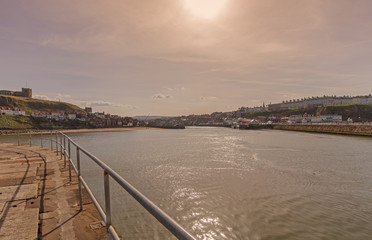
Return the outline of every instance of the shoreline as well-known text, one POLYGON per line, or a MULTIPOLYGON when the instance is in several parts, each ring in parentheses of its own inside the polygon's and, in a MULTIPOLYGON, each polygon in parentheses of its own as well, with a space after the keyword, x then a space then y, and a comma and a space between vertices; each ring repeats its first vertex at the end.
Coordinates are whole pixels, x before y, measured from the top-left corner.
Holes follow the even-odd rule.
POLYGON ((350 136, 355 136, 372 137, 372 125, 323 125, 313 124, 315 125, 309 124, 296 124, 292 125, 274 125, 274 130, 295 131, 300 132, 315 133, 326 134, 330 134, 350 136))
POLYGON ((154 130, 159 128, 145 127, 131 127, 129 128, 105 128, 85 129, 65 129, 45 130, 31 130, 33 129, 26 130, 28 129, 22 130, 0 130, 0 136, 13 135, 18 135, 16 134, 22 135, 26 135, 30 133, 35 134, 48 134, 53 131, 59 131, 63 133, 79 133, 100 132, 120 132, 124 131, 143 130, 154 130))

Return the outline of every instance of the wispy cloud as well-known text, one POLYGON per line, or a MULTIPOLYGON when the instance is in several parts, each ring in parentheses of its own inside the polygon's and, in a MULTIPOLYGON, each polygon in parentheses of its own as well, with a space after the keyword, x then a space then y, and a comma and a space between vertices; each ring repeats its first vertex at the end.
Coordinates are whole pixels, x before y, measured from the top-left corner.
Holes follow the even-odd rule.
POLYGON ((202 101, 212 101, 217 99, 217 97, 211 96, 205 96, 207 97, 203 96, 200 98, 202 101))
POLYGON ((71 95, 59 93, 57 93, 55 97, 50 97, 46 95, 34 95, 34 98, 43 100, 60 101, 71 103, 77 105, 81 107, 113 107, 122 108, 133 109, 137 109, 137 106, 129 104, 125 104, 107 101, 99 100, 80 100, 74 99, 71 95))
POLYGON ((170 99, 174 97, 170 95, 159 94, 155 94, 151 97, 156 100, 165 99, 170 99))
POLYGON ((43 100, 51 100, 48 96, 44 95, 33 95, 33 98, 43 100))

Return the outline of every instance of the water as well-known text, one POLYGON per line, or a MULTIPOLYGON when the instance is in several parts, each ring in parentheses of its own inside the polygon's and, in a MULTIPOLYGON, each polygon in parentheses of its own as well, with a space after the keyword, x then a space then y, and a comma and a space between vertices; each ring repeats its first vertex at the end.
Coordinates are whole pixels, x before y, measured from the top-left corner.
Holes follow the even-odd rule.
MULTIPOLYGON (((371 239, 372 233, 372 138, 366 138, 267 130, 253 131, 244 131, 225 128, 188 128, 184 130, 149 130, 69 134, 79 144, 104 161, 159 206, 198 239, 371 239)), ((111 181, 113 208, 113 223, 126 239, 173 239, 172 235, 116 184, 111 181)), ((102 171, 87 159, 82 157, 83 175, 104 206, 102 171)), ((0 141, 15 141, 14 137, 6 137, 0 141)))

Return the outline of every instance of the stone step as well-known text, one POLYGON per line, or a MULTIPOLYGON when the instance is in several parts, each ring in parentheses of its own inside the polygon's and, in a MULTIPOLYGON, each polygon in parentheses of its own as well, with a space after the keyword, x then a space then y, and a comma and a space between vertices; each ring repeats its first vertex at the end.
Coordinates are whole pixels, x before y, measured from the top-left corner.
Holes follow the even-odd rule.
POLYGON ((38 184, 27 184, 23 185, 18 185, 12 186, 0 187, 0 213, 2 213, 6 203, 7 202, 19 200, 24 200, 33 198, 37 198, 38 194, 38 184))
POLYGON ((33 240, 38 239, 38 226, 39 212, 39 208, 25 208, 26 202, 23 201, 19 202, 9 202, 0 216, 0 239, 5 240, 12 240, 16 239, 29 240, 33 240))

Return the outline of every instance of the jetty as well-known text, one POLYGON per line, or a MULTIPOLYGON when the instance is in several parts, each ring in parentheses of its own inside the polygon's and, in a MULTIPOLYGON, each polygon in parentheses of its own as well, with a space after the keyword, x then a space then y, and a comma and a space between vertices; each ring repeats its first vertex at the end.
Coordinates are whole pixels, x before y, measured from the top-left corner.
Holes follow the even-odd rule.
POLYGON ((21 239, 27 240, 42 239, 104 239, 108 236, 105 226, 91 200, 85 190, 82 191, 83 209, 82 211, 79 205, 78 184, 77 176, 73 173, 70 180, 68 168, 61 157, 61 154, 57 155, 56 150, 34 146, 5 143, 0 143, 0 239, 6 240, 21 239))

